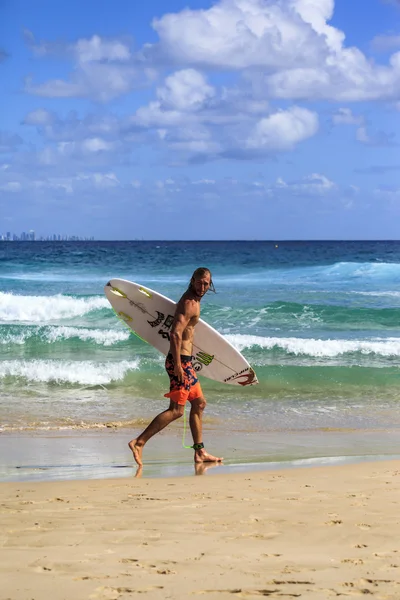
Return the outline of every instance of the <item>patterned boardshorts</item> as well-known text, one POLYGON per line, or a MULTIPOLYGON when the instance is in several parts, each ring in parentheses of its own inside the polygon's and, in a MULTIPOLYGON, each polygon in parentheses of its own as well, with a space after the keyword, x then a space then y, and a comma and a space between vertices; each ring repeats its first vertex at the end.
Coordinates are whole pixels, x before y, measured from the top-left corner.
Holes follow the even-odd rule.
POLYGON ((174 375, 174 360, 172 354, 170 353, 166 356, 165 367, 170 379, 170 392, 163 396, 170 398, 174 402, 183 406, 188 401, 192 401, 203 396, 202 390, 195 371, 192 364, 192 356, 181 356, 181 362, 184 373, 184 378, 183 382, 179 382, 178 378, 174 375))

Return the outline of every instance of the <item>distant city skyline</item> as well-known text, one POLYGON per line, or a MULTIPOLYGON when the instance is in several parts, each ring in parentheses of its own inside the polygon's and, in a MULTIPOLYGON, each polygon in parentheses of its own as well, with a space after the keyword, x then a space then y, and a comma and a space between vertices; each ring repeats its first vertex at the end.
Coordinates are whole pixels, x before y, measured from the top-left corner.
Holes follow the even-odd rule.
POLYGON ((83 237, 69 234, 60 234, 52 233, 54 234, 41 235, 37 236, 35 231, 31 229, 27 232, 22 232, 19 235, 13 232, 9 231, 0 235, 0 241, 10 242, 17 241, 94 241, 95 238, 92 236, 87 236, 83 237))

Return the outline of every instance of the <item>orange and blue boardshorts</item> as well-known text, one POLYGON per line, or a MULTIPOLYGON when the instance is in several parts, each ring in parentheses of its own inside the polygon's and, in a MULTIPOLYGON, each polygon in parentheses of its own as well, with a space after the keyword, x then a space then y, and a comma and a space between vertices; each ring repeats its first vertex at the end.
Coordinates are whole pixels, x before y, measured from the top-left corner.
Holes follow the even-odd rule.
POLYGON ((170 353, 166 356, 165 367, 170 379, 170 392, 164 395, 172 401, 183 406, 188 401, 192 401, 203 396, 202 390, 195 371, 192 364, 192 357, 181 355, 181 362, 184 373, 184 377, 183 382, 180 382, 174 373, 174 360, 172 354, 170 353))

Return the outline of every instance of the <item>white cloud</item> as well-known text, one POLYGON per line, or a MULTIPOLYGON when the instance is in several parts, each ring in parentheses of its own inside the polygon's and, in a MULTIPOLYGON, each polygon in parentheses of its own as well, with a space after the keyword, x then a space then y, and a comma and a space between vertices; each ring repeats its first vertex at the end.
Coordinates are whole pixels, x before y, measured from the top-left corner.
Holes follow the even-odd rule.
POLYGON ((77 161, 88 159, 95 155, 103 153, 109 153, 108 159, 112 160, 113 157, 109 155, 117 149, 117 143, 108 142, 100 138, 88 138, 81 141, 61 141, 52 146, 46 146, 36 154, 39 164, 46 166, 57 165, 61 165, 65 159, 71 159, 77 161))
POLYGON ((319 67, 309 67, 283 70, 274 74, 265 76, 262 80, 264 92, 276 98, 301 99, 321 99, 350 102, 372 100, 389 100, 398 97, 400 90, 400 53, 393 54, 390 59, 389 66, 376 65, 367 59, 361 51, 354 47, 345 49, 328 57, 319 67))
POLYGON ((82 174, 78 175, 75 179, 79 182, 87 182, 95 187, 99 189, 105 189, 119 187, 121 184, 114 172, 110 172, 108 173, 102 173, 82 174))
POLYGON ((106 40, 97 35, 93 35, 91 39, 80 39, 71 48, 79 62, 89 62, 105 60, 110 61, 128 61, 131 57, 131 53, 128 45, 118 40, 106 40))
POLYGON ((35 37, 31 31, 25 29, 24 34, 25 41, 36 57, 57 56, 73 56, 79 63, 101 61, 115 61, 126 62, 132 57, 129 46, 130 41, 118 39, 100 37, 99 35, 93 35, 90 39, 82 38, 73 43, 55 42, 43 42, 37 43, 35 37))
POLYGON ((44 192, 47 190, 54 191, 58 191, 69 194, 94 191, 105 191, 121 187, 121 183, 114 172, 104 172, 82 173, 69 177, 62 176, 44 177, 40 178, 36 176, 29 177, 25 174, 13 172, 13 178, 19 177, 19 181, 6 181, 0 183, 0 190, 4 192, 9 192, 30 191, 34 190, 44 192))
POLYGON ((170 110, 194 111, 200 108, 204 107, 205 103, 214 96, 215 92, 213 87, 208 84, 204 76, 199 72, 193 69, 187 69, 176 72, 165 79, 165 85, 157 89, 157 96, 160 102, 160 106, 170 110))
POLYGON ((163 140, 168 132, 162 128, 185 125, 187 127, 200 126, 200 121, 196 113, 207 107, 208 101, 214 97, 215 91, 213 87, 208 84, 204 76, 199 72, 193 69, 186 69, 174 73, 166 78, 163 86, 157 88, 156 93, 158 100, 150 102, 148 106, 139 108, 131 120, 133 124, 145 127, 159 127, 159 137, 163 140))
POLYGON ((46 97, 85 97, 102 102, 107 102, 131 91, 135 86, 140 85, 149 80, 155 75, 151 68, 139 69, 134 60, 127 43, 114 39, 105 39, 95 35, 88 39, 82 38, 71 44, 53 43, 46 43, 36 44, 31 32, 26 32, 25 37, 35 55, 40 58, 56 55, 63 57, 69 57, 76 62, 69 80, 55 79, 37 84, 29 76, 25 82, 25 91, 31 94, 46 97))
POLYGON ((357 141, 365 145, 374 146, 392 146, 396 144, 394 140, 395 134, 389 134, 382 131, 369 132, 364 117, 361 115, 354 115, 350 108, 340 108, 333 115, 332 119, 334 124, 339 125, 353 125, 357 127, 355 137, 357 141))
POLYGON ((94 137, 99 137, 115 139, 120 139, 123 134, 123 130, 129 126, 127 119, 119 118, 111 114, 88 114, 81 120, 73 110, 63 119, 52 113, 44 109, 38 109, 27 114, 22 122, 26 125, 38 126, 41 135, 47 140, 52 141, 76 141, 94 137))
POLYGON ((254 149, 287 150, 292 148, 298 143, 316 134, 318 130, 318 114, 307 109, 295 106, 285 111, 280 111, 260 120, 256 125, 252 133, 247 140, 247 147, 254 149))
POLYGON ((364 116, 358 116, 353 114, 351 109, 347 108, 339 108, 334 114, 332 118, 334 124, 357 125, 362 125, 364 122, 364 116))
MULTIPOLYGON (((159 43, 145 46, 142 53, 145 61, 161 64, 176 64, 204 69, 242 70, 258 89, 260 98, 272 97, 290 99, 325 99, 337 101, 389 100, 397 98, 400 92, 400 58, 394 53, 390 58, 388 64, 380 65, 369 59, 356 47, 346 47, 344 33, 328 23, 333 16, 334 0, 221 0, 208 9, 194 10, 186 9, 180 12, 167 14, 153 21, 153 25, 159 36, 159 43)), ((398 36, 382 36, 378 42, 396 47, 398 36)))
POLYGON ((323 174, 314 173, 304 177, 299 181, 287 183, 281 178, 277 179, 275 186, 271 187, 271 191, 280 191, 288 194, 314 196, 323 196, 333 191, 337 188, 337 185, 323 174))
POLYGON ((309 1, 301 0, 277 0, 273 3, 262 0, 221 0, 209 9, 201 10, 186 9, 179 13, 165 15, 153 21, 153 26, 160 38, 159 45, 145 47, 145 55, 171 61, 177 64, 186 64, 196 66, 240 69, 248 67, 280 67, 290 65, 315 64, 321 54, 326 54, 331 45, 337 46, 337 39, 342 34, 325 24, 332 10, 332 0, 309 1))
POLYGON ((334 51, 340 51, 345 37, 343 32, 334 27, 326 23, 332 18, 334 11, 334 0, 292 0, 291 5, 300 15, 304 21, 311 24, 313 29, 320 35, 325 37, 325 40, 329 48, 334 51))
POLYGON ((272 113, 268 103, 249 101, 247 112, 246 95, 237 90, 219 90, 209 85, 205 77, 196 69, 179 70, 166 78, 165 84, 157 89, 157 100, 139 108, 130 120, 132 126, 147 132, 149 143, 162 143, 181 154, 186 153, 186 160, 196 155, 203 160, 207 158, 211 159, 221 156, 241 159, 252 158, 255 153, 269 153, 273 151, 287 151, 303 140, 314 135, 318 129, 318 117, 316 113, 304 108, 295 106, 286 110, 272 113))
POLYGON ((25 117, 23 121, 24 124, 38 126, 44 126, 53 124, 55 120, 55 115, 45 109, 41 108, 32 111, 28 113, 25 117))
POLYGON ((133 89, 136 83, 139 83, 139 73, 137 69, 131 66, 95 63, 83 63, 71 75, 70 81, 58 80, 51 80, 41 84, 34 84, 30 78, 27 78, 25 84, 25 92, 42 97, 62 98, 60 97, 86 97, 103 102, 107 102, 127 93, 133 89))
POLYGON ((400 48, 400 35, 379 35, 374 37, 371 43, 374 50, 379 51, 385 52, 400 48))
MULTIPOLYGON (((276 197, 282 198, 301 197, 320 197, 334 195, 341 187, 329 179, 325 174, 313 173, 295 181, 286 181, 282 178, 278 178, 275 183, 255 181, 249 182, 231 178, 194 180, 171 178, 149 182, 141 182, 141 187, 145 194, 151 194, 155 191, 159 194, 170 195, 178 191, 185 191, 192 197, 202 197, 207 193, 214 193, 222 197, 246 197, 253 196, 269 198, 276 197)), ((349 191, 353 186, 349 186, 349 191)))
POLYGON ((113 143, 105 141, 104 139, 98 138, 88 138, 82 142, 82 148, 84 152, 92 152, 94 153, 104 151, 111 151, 115 145, 113 143))
POLYGON ((389 134, 382 131, 378 131, 371 133, 373 134, 368 133, 366 126, 362 125, 357 129, 356 134, 356 140, 366 145, 375 146, 392 146, 396 145, 394 140, 395 134, 389 134))

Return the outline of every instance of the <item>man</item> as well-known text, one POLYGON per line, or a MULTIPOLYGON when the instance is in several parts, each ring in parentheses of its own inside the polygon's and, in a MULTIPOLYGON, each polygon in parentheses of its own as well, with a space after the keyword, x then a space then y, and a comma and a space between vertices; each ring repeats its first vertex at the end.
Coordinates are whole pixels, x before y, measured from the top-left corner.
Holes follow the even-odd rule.
POLYGON ((172 422, 183 415, 187 400, 191 403, 190 417, 189 421, 193 439, 194 459, 197 464, 207 462, 219 462, 223 459, 207 453, 202 442, 202 416, 206 403, 195 371, 192 365, 192 350, 194 334, 194 329, 200 318, 200 301, 209 289, 214 290, 211 273, 208 268, 199 268, 194 271, 188 288, 179 301, 177 305, 170 333, 170 351, 166 358, 165 367, 170 379, 170 392, 164 395, 170 399, 169 408, 156 416, 148 426, 137 438, 130 441, 129 446, 138 465, 142 467, 142 450, 148 440, 172 422))

